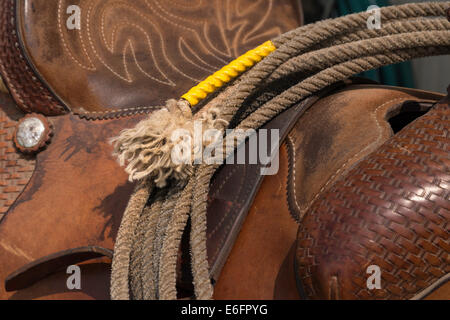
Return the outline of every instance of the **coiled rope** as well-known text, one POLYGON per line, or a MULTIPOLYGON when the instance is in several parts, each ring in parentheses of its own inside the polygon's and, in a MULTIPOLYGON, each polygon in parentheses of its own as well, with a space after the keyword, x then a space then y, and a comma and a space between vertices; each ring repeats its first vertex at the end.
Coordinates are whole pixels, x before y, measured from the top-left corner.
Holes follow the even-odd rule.
MULTIPOLYGON (((298 28, 272 40, 276 50, 238 78, 237 82, 227 89, 230 94, 220 99, 220 115, 224 125, 230 123, 229 127, 236 129, 257 129, 296 103, 332 84, 364 71, 420 57, 450 53, 450 23, 446 17, 446 12, 450 7, 450 2, 409 4, 398 6, 381 8, 382 30, 367 30, 368 13, 355 14, 332 20, 328 20, 298 28), (294 74, 298 75, 296 84, 282 86, 276 94, 264 95, 260 89, 277 81, 281 82, 294 74)), ((159 189, 149 177, 140 181, 128 204, 117 236, 111 276, 111 298, 116 299, 176 299, 176 263, 182 235, 190 217, 191 222, 190 241, 193 280, 196 299, 211 299, 213 294, 206 249, 206 220, 207 200, 211 179, 219 166, 202 164, 194 167, 192 174, 185 183, 159 189)), ((227 155, 235 150, 226 149, 227 155)))

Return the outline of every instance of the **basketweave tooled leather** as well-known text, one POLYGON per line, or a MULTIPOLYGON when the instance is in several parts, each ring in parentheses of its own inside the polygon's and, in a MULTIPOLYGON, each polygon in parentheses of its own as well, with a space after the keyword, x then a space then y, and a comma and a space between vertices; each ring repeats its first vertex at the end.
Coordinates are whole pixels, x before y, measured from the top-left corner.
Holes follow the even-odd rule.
MULTIPOLYGON (((326 93, 324 98, 305 101, 298 106, 302 112, 296 112, 290 115, 286 112, 285 118, 278 123, 274 120, 268 124, 280 129, 280 140, 286 142, 290 158, 288 194, 288 200, 291 213, 295 215, 295 200, 289 197, 289 190, 296 189, 298 196, 303 195, 308 192, 299 186, 305 186, 314 191, 318 184, 314 168, 307 167, 304 180, 300 182, 301 163, 317 162, 323 164, 322 175, 333 172, 335 165, 339 163, 337 154, 340 154, 340 161, 348 161, 346 154, 372 144, 372 148, 392 135, 391 129, 387 123, 378 130, 377 125, 393 110, 399 108, 406 101, 433 102, 442 98, 442 95, 419 91, 363 84, 353 84, 339 90, 340 85, 329 91, 338 93, 326 93), (311 140, 312 149, 322 145, 321 152, 322 156, 317 159, 313 158, 317 154, 308 149, 306 138, 303 138, 301 132, 305 132, 311 137, 321 141, 311 140), (294 115, 299 118, 293 128, 289 130, 289 134, 284 138, 285 123, 291 122, 294 115), (332 137, 334 144, 325 144, 329 141, 324 136, 332 137), (361 132, 359 139, 352 138, 356 132, 361 132), (339 124, 339 128, 333 131, 333 124, 339 124), (292 171, 296 171, 296 177, 292 176, 292 171), (365 96, 364 103, 360 98, 365 96), (371 116, 379 120, 374 121, 371 116)), ((211 192, 209 197, 207 243, 209 261, 213 278, 217 279, 227 254, 227 250, 220 250, 234 243, 237 234, 232 230, 240 227, 247 211, 248 203, 254 196, 254 190, 259 184, 262 179, 257 170, 252 169, 252 164, 225 167, 217 173, 212 182, 211 192)))
POLYGON ((419 107, 416 103, 429 104, 442 99, 442 95, 413 90, 366 85, 357 85, 348 87, 319 101, 302 116, 288 136, 287 141, 290 159, 290 182, 288 186, 288 201, 291 212, 299 222, 311 205, 337 177, 338 178, 351 168, 353 164, 372 152, 393 135, 392 128, 387 119, 402 111, 401 109, 404 104, 409 104, 409 108, 415 109, 419 107))
POLYGON ((364 157, 346 174, 341 175, 310 207, 301 221, 298 233, 296 260, 297 276, 306 297, 315 299, 410 299, 450 273, 449 223, 450 219, 450 133, 450 110, 448 98, 421 117, 396 134, 368 156, 364 157), (367 284, 367 268, 372 265, 380 266, 381 274, 381 289, 369 290, 367 284))
POLYGON ((25 112, 39 112, 48 115, 57 115, 66 113, 67 109, 55 97, 38 78, 38 76, 32 69, 22 48, 17 29, 16 4, 19 1, 9 0, 5 0, 0 2, 0 75, 3 79, 17 105, 25 112))
MULTIPOLYGON (((337 91, 331 92, 306 108, 284 141, 289 158, 288 172, 287 176, 278 177, 285 174, 280 172, 276 177, 283 182, 287 180, 287 193, 281 194, 282 202, 287 200, 290 213, 298 219, 299 213, 296 209, 296 205, 300 199, 310 200, 333 175, 337 166, 342 166, 361 150, 375 149, 394 134, 387 119, 404 110, 428 108, 436 101, 442 99, 444 95, 414 90, 375 85, 360 84, 347 86, 337 91)), ((287 218, 278 217, 268 225, 263 223, 265 216, 268 220, 276 213, 270 213, 283 207, 271 207, 268 203, 278 203, 280 199, 279 186, 266 186, 258 193, 251 206, 250 213, 242 224, 242 231, 233 242, 233 246, 215 287, 215 297, 222 299, 249 299, 296 298, 294 293, 279 290, 281 279, 295 283, 294 272, 282 271, 281 267, 282 259, 274 261, 272 257, 285 255, 289 259, 290 246, 295 243, 296 233, 289 231, 287 218), (271 196, 266 199, 261 193, 271 196), (278 230, 284 230, 281 237, 278 230), (236 283, 246 283, 238 287, 236 283)), ((239 211, 246 210, 245 203, 248 187, 251 182, 252 172, 246 172, 235 165, 223 168, 217 175, 212 185, 208 210, 208 257, 214 252, 209 248, 217 248, 218 242, 226 240, 209 231, 223 224, 227 229, 237 222, 230 217, 239 215, 239 211), (223 181, 218 187, 214 184, 223 181)), ((295 224, 292 217, 290 224, 295 224)), ((220 233, 226 234, 219 228, 220 233)))
POLYGON ((65 0, 50 1, 28 0, 4 0, 0 8, 1 40, 6 50, 3 54, 1 72, 18 105, 25 111, 33 110, 50 115, 65 113, 61 103, 68 109, 90 118, 98 118, 106 115, 143 110, 152 111, 154 107, 163 105, 168 99, 180 96, 206 77, 242 54, 266 41, 302 24, 301 2, 295 0, 235 1, 189 1, 185 0, 157 1, 140 0, 136 1, 97 0, 76 2, 65 0), (76 4, 80 10, 80 29, 68 28, 66 23, 75 12, 67 9, 76 4))
POLYGON ((32 156, 26 156, 16 151, 13 140, 13 135, 17 124, 17 120, 21 118, 23 114, 15 105, 10 97, 5 94, 0 92, 0 222, 8 210, 28 183, 35 168, 35 158, 32 156))

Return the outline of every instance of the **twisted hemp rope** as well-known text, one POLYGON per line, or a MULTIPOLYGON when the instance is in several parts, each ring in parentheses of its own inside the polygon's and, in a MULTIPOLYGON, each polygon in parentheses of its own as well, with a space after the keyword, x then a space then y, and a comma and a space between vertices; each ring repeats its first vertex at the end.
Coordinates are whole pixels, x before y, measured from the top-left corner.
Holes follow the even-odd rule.
MULTIPOLYGON (((220 101, 221 126, 236 129, 257 129, 296 103, 328 86, 358 73, 383 66, 425 56, 450 53, 450 23, 446 17, 446 11, 450 6, 450 2, 410 4, 381 8, 381 16, 383 27, 379 30, 368 30, 366 22, 370 13, 359 13, 332 20, 328 20, 305 26, 289 32, 272 41, 277 49, 238 79, 237 83, 228 88, 232 93, 220 101), (257 90, 294 75, 299 79, 296 84, 282 87, 281 91, 271 95, 265 95, 257 90)), ((176 265, 182 235, 190 217, 191 223, 190 242, 193 279, 196 299, 211 299, 213 294, 206 248, 206 222, 207 200, 211 178, 220 166, 203 164, 193 167, 192 172, 184 183, 165 188, 157 188, 152 180, 145 178, 140 181, 126 208, 116 241, 111 280, 111 298, 116 299, 176 299, 176 265)), ((227 149, 226 156, 234 150, 227 149)))

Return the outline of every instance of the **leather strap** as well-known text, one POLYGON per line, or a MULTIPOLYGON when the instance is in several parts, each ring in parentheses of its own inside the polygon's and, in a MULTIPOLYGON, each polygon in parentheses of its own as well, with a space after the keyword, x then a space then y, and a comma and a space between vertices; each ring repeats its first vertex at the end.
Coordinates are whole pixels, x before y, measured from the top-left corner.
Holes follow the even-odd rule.
POLYGON ((31 263, 24 266, 7 277, 5 281, 5 287, 6 291, 14 291, 23 289, 28 287, 50 275, 70 266, 86 261, 103 257, 106 257, 112 260, 113 254, 112 250, 96 246, 89 246, 87 247, 83 247, 61 251, 41 258, 31 263))
MULTIPOLYGON (((261 173, 262 168, 261 164, 236 164, 232 165, 224 165, 214 177, 211 183, 207 216, 207 247, 211 278, 217 280, 242 226, 255 196, 264 177, 261 173)), ((318 94, 302 101, 273 119, 261 128, 266 130, 275 129, 279 130, 280 143, 283 142, 299 118, 318 100, 334 91, 353 83, 373 83, 364 79, 354 78, 346 82, 342 82, 329 87, 318 94)), ((248 140, 246 143, 246 154, 248 154, 248 140)))

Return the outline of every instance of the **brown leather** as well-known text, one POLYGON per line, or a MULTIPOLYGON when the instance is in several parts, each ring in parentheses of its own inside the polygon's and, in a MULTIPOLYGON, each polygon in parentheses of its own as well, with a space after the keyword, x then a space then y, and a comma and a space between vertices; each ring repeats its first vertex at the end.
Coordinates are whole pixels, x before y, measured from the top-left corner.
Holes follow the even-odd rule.
POLYGON ((0 2, 0 74, 17 105, 25 112, 40 112, 49 115, 58 115, 66 113, 67 109, 58 100, 42 82, 38 75, 33 70, 23 50, 16 25, 18 21, 16 15, 16 4, 20 1, 12 0, 5 0, 0 2))
MULTIPOLYGON (((215 288, 215 299, 270 299, 281 297, 288 299, 299 296, 287 283, 279 285, 281 279, 289 278, 294 275, 287 270, 280 269, 280 265, 294 240, 295 235, 287 230, 297 227, 289 213, 298 217, 291 197, 295 194, 306 198, 305 185, 317 193, 338 168, 367 146, 376 147, 394 134, 386 118, 398 113, 407 100, 408 104, 420 102, 425 106, 431 101, 441 100, 442 95, 404 89, 375 85, 351 85, 308 106, 285 140, 289 156, 289 180, 281 164, 280 171, 275 177, 266 177, 253 202, 250 211, 238 236, 215 288), (278 180, 285 181, 286 185, 281 191, 278 180), (286 206, 285 193, 289 201, 289 211, 286 206), (281 192, 285 188, 296 192, 281 192), (254 212, 265 213, 259 215, 254 212)), ((236 174, 237 166, 225 166, 220 173, 221 188, 229 188, 222 198, 243 193, 237 186, 253 183, 242 173, 236 174)), ((227 213, 235 209, 239 209, 241 201, 223 201, 219 204, 208 208, 208 229, 212 229, 218 223, 212 219, 213 215, 227 219, 227 213), (232 207, 225 204, 232 203, 232 207)), ((285 158, 286 148, 282 148, 281 163, 285 158)), ((213 183, 211 191, 220 190, 213 183)), ((212 247, 213 242, 207 244, 212 247)))
POLYGON ((428 295, 425 298, 425 300, 449 300, 450 294, 450 281, 448 281, 446 282, 434 290, 428 295))
MULTIPOLYGON (((24 266, 40 258, 68 249, 87 246, 97 246, 112 249, 123 211, 134 186, 127 182, 127 176, 112 156, 112 147, 108 142, 109 137, 116 135, 124 128, 132 127, 146 115, 137 115, 120 119, 88 121, 72 114, 51 118, 55 132, 52 142, 47 149, 37 155, 35 171, 28 184, 0 223, 0 278, 3 284, 7 276, 24 266)), ((71 293, 65 286, 66 276, 62 285, 55 285, 42 280, 24 292, 21 297, 34 298, 47 291, 44 287, 60 288, 63 295, 71 293), (39 291, 39 286, 43 286, 43 291, 39 291)), ((76 292, 77 297, 85 297, 108 294, 108 283, 104 283, 97 292, 76 292)), ((16 293, 7 293, 0 285, 0 299, 12 297, 16 293)))
MULTIPOLYGON (((211 181, 207 215, 207 248, 210 271, 212 279, 217 280, 221 272, 223 266, 232 248, 249 211, 252 205, 254 199, 264 178, 261 174, 261 164, 253 165, 248 163, 244 165, 235 164, 233 165, 226 165, 220 168, 211 181)), ((308 110, 322 97, 345 86, 352 82, 361 82, 362 80, 354 79, 331 86, 316 95, 302 101, 273 119, 261 128, 269 130, 278 128, 280 141, 285 141, 287 135, 291 132, 294 125, 297 125, 297 120, 303 118, 304 114, 308 110)), ((246 148, 245 154, 250 154, 246 148)), ((245 146, 248 148, 248 141, 245 146)))
MULTIPOLYGON (((37 155, 36 169, 28 185, 8 212, 0 227, 0 260, 5 261, 0 269, 0 279, 6 279, 7 275, 20 273, 30 263, 34 266, 42 257, 76 247, 89 245, 111 248, 125 207, 132 190, 132 185, 127 182, 127 177, 112 156, 112 148, 107 142, 110 136, 116 135, 122 128, 131 127, 146 115, 136 115, 113 120, 84 120, 73 114, 49 119, 54 125, 54 139, 47 149, 37 155), (36 223, 40 229, 35 230, 36 223)), ((236 206, 229 215, 217 216, 223 212, 219 210, 210 216, 217 221, 209 224, 215 234, 210 237, 222 241, 210 242, 208 250, 217 250, 220 256, 224 256, 223 251, 231 247, 259 185, 259 166, 254 166, 253 171, 242 167, 236 172, 243 173, 254 180, 253 184, 248 183, 251 193, 246 206, 236 206)), ((312 98, 273 120, 266 128, 279 128, 282 136, 287 134, 304 107, 317 98, 312 98)), ((213 201, 221 197, 221 189, 212 187, 215 193, 212 197, 213 201)), ((0 291, 0 298, 10 297, 10 293, 2 292, 3 287, 0 291)), ((233 180, 229 178, 225 191, 230 189, 233 180)), ((211 265, 215 265, 217 256, 211 255, 211 265)))
POLYGON ((280 169, 277 175, 267 176, 261 185, 240 232, 234 244, 233 249, 214 289, 214 299, 250 299, 254 300, 265 299, 299 299, 295 278, 293 261, 295 250, 294 244, 296 237, 297 225, 289 213, 286 198, 286 190, 288 174, 288 160, 286 144, 281 146, 280 153, 280 169))
MULTIPOLYGON (((208 199, 207 224, 207 250, 211 277, 216 281, 233 245, 256 195, 263 180, 264 176, 261 175, 261 164, 235 164, 233 165, 226 165, 219 169, 212 180, 208 199)), ((283 141, 296 122, 306 109, 312 105, 319 98, 315 96, 305 100, 278 116, 261 128, 267 130, 278 129, 280 140, 283 141)), ((250 154, 247 148, 245 154, 250 154)), ((248 147, 248 140, 246 146, 248 147)))
POLYGON ((16 151, 13 140, 13 135, 18 123, 17 120, 21 119, 24 115, 16 106, 9 95, 0 92, 0 223, 4 216, 28 183, 35 169, 35 156, 26 156, 16 151))
MULTIPOLYGON (((55 137, 48 149, 37 155, 36 171, 23 193, 0 225, 0 260, 2 264, 0 279, 37 259, 59 251, 81 246, 94 245, 111 248, 125 206, 133 187, 126 182, 126 176, 110 154, 111 148, 106 139, 126 127, 130 127, 145 116, 138 115, 112 120, 87 121, 72 114, 61 117, 51 118, 55 128, 55 137)), ((251 239, 258 236, 258 231, 263 221, 251 213, 261 206, 258 202, 266 197, 259 195, 253 203, 246 196, 250 194, 252 199, 258 192, 257 184, 262 180, 254 174, 259 170, 240 169, 226 165, 213 182, 210 207, 208 214, 208 230, 216 230, 208 243, 208 252, 222 251, 221 255, 226 257, 236 237, 250 206, 253 208, 246 220, 240 239, 251 239), (254 177, 238 184, 234 182, 246 176, 254 177), (258 225, 258 228, 244 228, 248 225, 258 225), (222 203, 233 204, 231 209, 222 203), (211 242, 214 236, 221 241, 211 242), (221 174, 229 178, 220 179, 221 174), (215 201, 221 205, 212 206, 215 201), (250 191, 242 192, 246 188, 250 191)), ((241 297, 283 296, 287 298, 293 297, 292 285, 286 281, 292 274, 286 255, 292 244, 292 233, 272 233, 274 237, 285 237, 279 251, 267 244, 272 238, 260 243, 238 240, 228 261, 237 261, 233 256, 252 256, 258 260, 264 253, 264 248, 272 248, 266 253, 278 258, 277 263, 284 269, 277 272, 273 266, 265 282, 260 284, 266 289, 258 294, 236 288, 231 292, 241 297)), ((37 298, 50 287, 55 286, 51 282, 56 275, 40 281, 29 288, 11 294, 0 291, 0 298, 19 297, 37 298)), ((107 295, 108 283, 104 283, 96 292, 74 292, 74 297, 85 298, 107 295)), ((283 218, 278 222, 288 230, 297 226, 287 211, 277 211, 283 218)), ((286 134, 295 122, 290 112, 285 114, 291 123, 281 116, 275 127, 285 128, 286 134)), ((377 94, 385 93, 384 100, 390 101, 393 89, 384 89, 377 94)), ((287 172, 283 168, 278 175, 266 179, 287 179, 287 172)), ((220 283, 231 285, 234 277, 224 276, 220 277, 220 283)), ((62 297, 71 296, 68 290, 59 286, 62 297)), ((301 115, 305 108, 298 110, 292 108, 293 114, 301 115)), ((222 298, 232 291, 217 292, 222 298)), ((359 101, 348 100, 352 106, 359 101)), ((352 94, 352 90, 345 90, 346 95, 352 94)), ((286 159, 283 148, 281 160, 286 159)), ((274 188, 268 188, 265 192, 272 192, 274 188)), ((52 291, 54 297, 58 297, 57 292, 52 291)), ((298 106, 310 106, 310 104, 301 104, 298 106)))
POLYGON ((17 152, 14 145, 13 138, 14 133, 18 120, 23 117, 23 113, 15 106, 10 96, 0 92, 0 221, 11 206, 23 190, 30 179, 35 167, 35 158, 32 156, 26 156, 17 152))
POLYGON ((6 291, 15 291, 27 288, 39 281, 61 270, 65 269, 69 266, 78 264, 90 260, 96 259, 102 257, 113 258, 113 251, 108 249, 94 246, 89 246, 61 251, 39 259, 17 270, 6 278, 5 283, 5 287, 6 291))
MULTIPOLYGON (((301 24, 302 16, 299 1, 288 0, 278 1, 268 0, 254 3, 247 0, 231 4, 219 2, 203 2, 193 7, 191 2, 174 1, 169 11, 164 2, 135 1, 131 3, 112 1, 93 1, 81 3, 83 29, 70 31, 64 27, 65 9, 70 3, 66 1, 7 0, 0 3, 0 72, 15 102, 24 112, 39 112, 50 116, 66 114, 70 110, 79 115, 69 115, 49 119, 55 125, 55 137, 48 148, 32 159, 33 166, 19 165, 28 179, 8 170, 21 184, 16 187, 10 179, 7 184, 9 195, 2 210, 8 213, 0 225, 0 261, 4 261, 0 269, 0 278, 3 282, 7 274, 17 274, 48 256, 77 246, 96 245, 111 248, 123 211, 132 188, 110 154, 111 148, 107 143, 108 138, 117 134, 120 129, 130 127, 143 118, 142 113, 149 113, 168 98, 179 96, 202 79, 234 58, 261 43, 301 24), (143 37, 136 38, 136 29, 143 37), (90 122, 85 119, 99 119, 90 122)), ((49 293, 49 297, 79 297, 106 296, 108 284, 99 286, 97 291, 68 292, 64 285, 50 282, 66 280, 64 274, 54 274, 17 293, 7 293, 0 289, 0 298, 38 298, 49 293)), ((24 157, 10 147, 8 138, 6 150, 15 157, 24 157)), ((218 235, 229 235, 229 230, 221 230, 229 224, 220 226, 218 235)), ((12 166, 6 157, 0 164, 12 166)), ((7 128, 12 128, 17 124, 10 122, 7 128)))
POLYGON ((26 111, 32 110, 54 115, 64 113, 61 103, 71 110, 92 117, 102 116, 106 113, 120 113, 126 109, 139 107, 144 109, 162 105, 169 98, 179 97, 200 81, 238 56, 264 42, 302 24, 301 7, 298 0, 268 0, 255 2, 251 0, 231 1, 199 1, 177 0, 168 2, 143 0, 133 1, 96 0, 79 2, 64 0, 55 1, 23 0, 18 1, 8 0, 2 2, 0 9, 2 42, 6 47, 0 70, 18 105, 26 111), (71 14, 66 13, 67 7, 77 3, 81 10, 81 29, 69 30, 65 25, 71 14), (10 24, 11 18, 16 24, 18 34, 11 35, 15 26, 10 24), (14 1, 18 4, 17 15, 14 15, 14 1), (16 43, 24 49, 19 50, 16 43))
MULTIPOLYGON (((38 154, 35 173, 24 191, 9 210, 6 218, 0 226, 1 244, 3 250, 0 254, 4 263, 0 271, 1 278, 21 270, 28 264, 59 251, 69 250, 74 247, 90 245, 112 248, 115 235, 125 206, 133 186, 126 182, 126 176, 111 155, 111 147, 107 142, 109 137, 116 134, 123 128, 132 126, 146 116, 140 115, 114 120, 101 120, 89 121, 74 115, 67 116, 51 118, 55 132, 53 141, 47 149, 38 154), (53 231, 51 239, 43 235, 53 231), (37 223, 40 227, 38 234, 34 229, 37 223), (112 176, 110 172, 121 173, 112 176), (16 233, 17 228, 21 230, 20 234, 16 233), (57 227, 54 221, 58 221, 57 227)), ((222 180, 219 173, 213 181, 211 203, 218 203, 225 198, 236 203, 232 210, 222 212, 228 208, 223 207, 209 212, 209 235, 208 250, 219 255, 210 255, 211 266, 215 266, 217 278, 221 268, 218 257, 226 257, 237 235, 262 178, 259 174, 260 166, 246 167, 240 166, 229 171, 225 170, 221 171, 227 178, 222 180), (236 172, 239 178, 248 177, 247 183, 233 184, 236 179, 236 172), (230 193, 229 190, 241 190, 248 187, 248 193, 230 193)), ((318 97, 312 97, 273 120, 266 128, 281 128, 281 137, 285 136, 301 114, 318 97)), ((0 297, 7 297, 11 294, 3 293, 0 297)))
POLYGON ((110 299, 109 286, 111 267, 111 260, 107 258, 93 260, 78 264, 81 274, 81 290, 76 289, 72 290, 67 290, 67 281, 70 274, 67 274, 65 268, 58 272, 50 275, 48 277, 25 289, 11 293, 8 298, 10 300, 94 300, 106 300, 110 299))
POLYGON ((450 108, 447 100, 435 106, 432 110, 409 125, 355 165, 348 173, 342 175, 314 202, 301 221, 299 229, 296 260, 298 277, 308 298, 363 299, 407 299, 411 298, 450 272, 450 249, 449 242, 450 200, 449 176, 450 154, 450 108), (366 269, 371 265, 378 265, 381 269, 382 289, 369 290, 366 283, 367 277, 366 269))
POLYGON ((288 196, 289 208, 296 218, 300 221, 315 199, 319 197, 335 179, 341 176, 353 166, 355 162, 372 152, 394 134, 387 119, 398 113, 405 102, 410 101, 428 103, 442 99, 442 95, 415 90, 404 89, 374 85, 355 85, 350 86, 339 92, 322 99, 309 109, 296 124, 294 128, 289 134, 287 141, 290 158, 290 177, 288 189, 288 196))
MULTIPOLYGON (((295 1, 288 0, 255 2, 247 0, 230 4, 226 2, 204 2, 194 6, 178 0, 169 4, 158 1, 139 0, 131 3, 97 0, 81 2, 82 28, 78 31, 65 28, 67 1, 5 0, 0 5, 0 73, 18 106, 25 112, 35 111, 50 115, 61 115, 73 110, 74 114, 51 119, 56 126, 55 139, 49 148, 37 156, 33 175, 28 182, 31 171, 6 143, 1 146, 15 157, 8 166, 21 169, 26 178, 8 171, 8 184, 18 182, 10 192, 4 206, 11 206, 0 226, 0 279, 28 263, 61 250, 86 245, 112 246, 122 212, 132 188, 110 154, 111 150, 106 138, 142 119, 141 112, 150 112, 168 98, 179 96, 200 80, 243 52, 301 23, 293 8, 295 1), (93 123, 84 119, 103 119, 93 123)), ((208 219, 208 251, 213 278, 216 280, 251 206, 250 212, 217 286, 216 297, 297 297, 288 279, 294 274, 288 262, 295 224, 286 211, 272 212, 278 223, 271 223, 263 234, 265 220, 258 215, 258 209, 276 201, 267 201, 267 193, 276 193, 278 204, 282 198, 270 181, 288 179, 287 190, 290 213, 303 222, 307 231, 319 233, 314 224, 336 227, 346 235, 363 238, 374 234, 365 229, 354 231, 355 218, 345 216, 347 211, 329 189, 337 187, 342 179, 361 166, 360 159, 373 156, 384 141, 394 141, 386 117, 406 106, 405 100, 412 100, 424 107, 423 100, 436 100, 438 96, 405 90, 365 88, 358 87, 335 95, 317 104, 304 115, 289 136, 289 171, 285 162, 278 176, 270 177, 253 201, 262 180, 256 173, 258 168, 224 167, 213 182, 208 219), (241 268, 244 257, 260 264, 254 268, 266 276, 263 281, 249 268, 241 268), (339 213, 332 217, 317 204, 330 198, 328 205, 339 213), (242 281, 245 274, 253 287, 235 286, 242 281), (334 218, 349 222, 340 229, 332 222, 334 218), (264 256, 272 259, 268 268, 262 269, 264 256), (286 233, 274 232, 278 226, 286 233)), ((410 231, 391 215, 383 222, 399 234, 399 238, 381 239, 379 245, 388 247, 385 258, 401 271, 384 274, 391 283, 383 297, 408 297, 448 271, 448 227, 448 201, 437 198, 442 222, 421 207, 428 219, 425 227, 414 225, 420 237, 435 233, 433 238, 415 245, 397 239, 409 238, 410 231), (417 257, 417 249, 427 265, 427 274, 416 272, 415 289, 407 281, 411 278, 399 269, 417 257), (401 250, 396 241, 410 250, 403 263, 395 256, 401 250)), ((345 245, 345 239, 336 243, 321 235, 317 246, 300 231, 297 255, 298 273, 314 274, 316 278, 311 286, 319 296, 334 298, 350 297, 354 292, 344 277, 358 271, 352 263, 338 266, 329 254, 340 255, 338 248, 345 245), (326 271, 310 266, 310 253, 324 249, 315 255, 326 271), (338 269, 338 274, 328 275, 338 269)), ((0 298, 54 297, 71 296, 79 298, 107 296, 108 283, 99 281, 108 272, 101 263, 85 263, 89 287, 79 292, 69 292, 65 286, 65 275, 55 274, 24 290, 11 294, 0 291, 0 298)), ((300 111, 294 108, 269 124, 288 132, 300 111)), ((363 241, 369 254, 380 251, 380 247, 363 241)), ((374 190, 368 189, 375 205, 380 205, 374 190)), ((439 141, 439 137, 422 143, 424 148, 439 141)), ((406 212, 414 223, 422 217, 406 212)), ((397 198, 387 200, 405 205, 405 199, 397 198)), ((441 172, 426 172, 433 176, 448 177, 441 172)), ((371 170, 366 174, 376 179, 379 172, 371 170)), ((436 157, 426 163, 434 169, 436 157)), ((361 288, 357 297, 368 297, 361 288)), ((360 251, 351 246, 357 260, 360 251)), ((433 136, 436 131, 426 130, 425 135, 433 136)), ((1 122, 11 126, 13 121, 7 119, 1 122)), ((1 162, 9 164, 8 154, 1 162)), ((448 186, 437 186, 448 193, 448 186)), ((385 159, 380 156, 376 159, 382 164, 385 159)), ((283 148, 282 162, 287 159, 283 148)), ((402 154, 403 160, 411 154, 402 154)))

